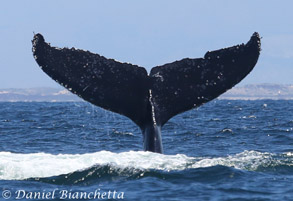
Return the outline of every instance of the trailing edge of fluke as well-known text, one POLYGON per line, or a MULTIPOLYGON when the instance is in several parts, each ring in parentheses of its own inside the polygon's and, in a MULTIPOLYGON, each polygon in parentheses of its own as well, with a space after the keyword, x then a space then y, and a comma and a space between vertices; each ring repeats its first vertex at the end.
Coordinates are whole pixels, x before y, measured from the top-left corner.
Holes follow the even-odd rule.
POLYGON ((171 118, 176 115, 201 105, 217 97, 241 81, 245 76, 249 74, 256 64, 260 53, 260 38, 258 33, 254 33, 251 38, 247 43, 214 51, 207 52, 203 58, 199 58, 193 59, 187 58, 177 61, 152 68, 149 76, 145 68, 127 63, 123 63, 83 50, 72 48, 56 48, 45 42, 44 37, 40 34, 35 34, 32 41, 33 47, 32 49, 34 58, 43 71, 53 79, 73 93, 87 101, 95 105, 130 118, 142 130, 145 150, 161 153, 163 152, 161 136, 161 129, 166 122, 171 118))

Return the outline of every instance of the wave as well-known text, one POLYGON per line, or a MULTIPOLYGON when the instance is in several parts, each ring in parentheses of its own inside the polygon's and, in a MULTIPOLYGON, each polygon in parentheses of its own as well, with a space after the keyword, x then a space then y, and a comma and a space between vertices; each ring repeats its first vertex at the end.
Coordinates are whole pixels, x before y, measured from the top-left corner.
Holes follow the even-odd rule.
POLYGON ((170 174, 174 177, 182 172, 205 169, 225 167, 232 169, 267 172, 265 171, 293 172, 293 153, 276 154, 268 153, 264 153, 256 151, 245 151, 238 154, 232 155, 225 157, 189 157, 183 154, 171 155, 166 155, 149 152, 139 151, 132 151, 119 153, 115 153, 107 151, 100 151, 95 153, 79 154, 62 154, 56 155, 44 153, 36 153, 26 154, 6 152, 0 152, 0 180, 18 180, 33 179, 48 182, 67 183, 76 183, 98 179, 114 179, 117 177, 138 178, 148 176, 152 176, 163 177, 170 174))

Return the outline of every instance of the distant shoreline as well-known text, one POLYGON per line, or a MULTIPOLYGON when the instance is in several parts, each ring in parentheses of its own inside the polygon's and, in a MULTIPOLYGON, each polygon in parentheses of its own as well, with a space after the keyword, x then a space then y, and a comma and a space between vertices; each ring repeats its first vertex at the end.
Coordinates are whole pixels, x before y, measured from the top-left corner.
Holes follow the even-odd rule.
MULTIPOLYGON (((0 89, 0 102, 78 102, 83 101, 82 99, 63 88, 57 88, 39 87, 37 88, 23 88, 25 89, 16 88, 0 89)), ((273 100, 293 100, 293 84, 286 84, 252 84, 239 87, 235 87, 225 93, 217 98, 220 100, 262 100, 266 99, 273 100)))

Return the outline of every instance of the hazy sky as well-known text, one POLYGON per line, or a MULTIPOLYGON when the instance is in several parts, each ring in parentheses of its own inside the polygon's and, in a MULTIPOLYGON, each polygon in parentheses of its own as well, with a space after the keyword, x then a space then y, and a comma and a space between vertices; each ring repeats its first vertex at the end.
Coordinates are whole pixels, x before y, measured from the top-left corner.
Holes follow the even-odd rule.
POLYGON ((31 50, 31 41, 33 37, 33 32, 43 34, 47 42, 54 46, 63 47, 74 47, 88 50, 119 61, 128 62, 145 67, 149 70, 154 66, 188 57, 194 58, 203 57, 206 51, 219 49, 247 42, 255 31, 259 32, 262 37, 262 50, 259 61, 253 71, 240 84, 267 83, 282 83, 293 84, 293 11, 293 0, 274 1, 270 0, 247 0, 243 1, 227 0, 125 0, 121 1, 103 0, 81 0, 77 1, 71 0, 40 0, 36 1, 30 0, 23 1, 3 0, 0 7, 0 88, 25 87, 58 87, 58 85, 40 70, 33 58, 31 50))

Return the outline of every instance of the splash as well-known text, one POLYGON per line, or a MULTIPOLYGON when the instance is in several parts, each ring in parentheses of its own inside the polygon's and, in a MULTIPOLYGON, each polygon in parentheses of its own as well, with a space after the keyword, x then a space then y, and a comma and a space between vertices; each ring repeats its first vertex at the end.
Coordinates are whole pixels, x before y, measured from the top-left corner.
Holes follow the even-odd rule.
POLYGON ((37 153, 25 154, 5 152, 0 152, 0 180, 21 180, 31 178, 40 178, 49 177, 67 174, 87 169, 96 166, 103 167, 108 166, 122 170, 127 170, 131 169, 140 171, 157 170, 170 172, 171 171, 181 171, 189 169, 203 168, 221 165, 222 166, 230 167, 243 170, 256 171, 261 168, 272 167, 282 165, 293 166, 293 157, 289 154, 283 154, 282 157, 278 157, 274 154, 254 151, 245 151, 241 153, 224 157, 217 157, 213 158, 205 157, 189 157, 183 154, 171 155, 165 155, 149 152, 140 151, 136 152, 132 151, 119 153, 115 153, 107 151, 100 151, 100 152, 84 154, 62 154, 56 155, 44 153, 37 153))

